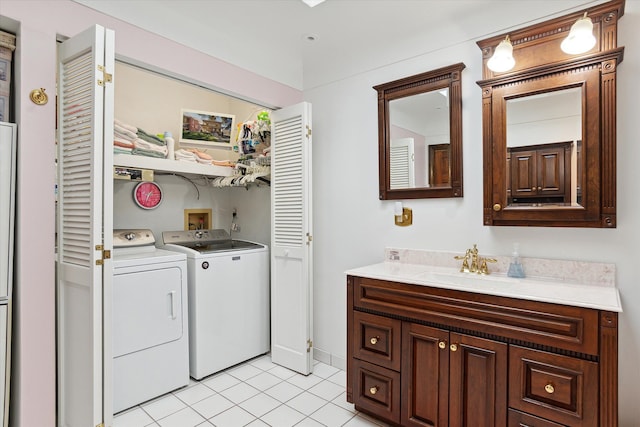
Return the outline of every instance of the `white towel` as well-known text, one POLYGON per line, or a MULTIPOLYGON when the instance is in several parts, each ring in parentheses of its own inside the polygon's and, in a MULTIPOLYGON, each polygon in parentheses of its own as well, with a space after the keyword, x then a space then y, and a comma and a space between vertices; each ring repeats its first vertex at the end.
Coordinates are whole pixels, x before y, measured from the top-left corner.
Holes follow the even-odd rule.
POLYGON ((117 119, 114 119, 114 124, 127 130, 135 134, 137 134, 138 130, 138 128, 132 125, 130 125, 121 121, 117 119))
POLYGON ((135 148, 152 151, 164 154, 165 158, 167 156, 168 150, 166 146, 161 146, 154 144, 150 143, 139 138, 136 138, 133 142, 135 148))

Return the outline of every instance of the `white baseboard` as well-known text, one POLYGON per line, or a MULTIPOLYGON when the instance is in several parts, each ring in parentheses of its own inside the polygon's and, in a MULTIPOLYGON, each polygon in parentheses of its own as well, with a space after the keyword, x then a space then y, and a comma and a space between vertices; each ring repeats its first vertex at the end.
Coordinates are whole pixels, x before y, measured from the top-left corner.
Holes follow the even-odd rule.
POLYGON ((317 348, 313 348, 314 360, 321 362, 342 370, 346 370, 346 360, 343 358, 332 354, 328 352, 317 348))

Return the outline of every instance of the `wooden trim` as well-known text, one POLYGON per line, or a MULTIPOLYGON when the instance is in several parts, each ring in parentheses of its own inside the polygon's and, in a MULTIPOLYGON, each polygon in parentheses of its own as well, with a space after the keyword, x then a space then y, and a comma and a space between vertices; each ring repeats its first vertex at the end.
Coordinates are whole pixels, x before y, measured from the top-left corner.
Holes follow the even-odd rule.
POLYGON ((599 384, 600 406, 600 426, 618 426, 618 318, 618 314, 614 312, 609 312, 604 311, 600 313, 600 359, 599 370, 600 380, 599 384))

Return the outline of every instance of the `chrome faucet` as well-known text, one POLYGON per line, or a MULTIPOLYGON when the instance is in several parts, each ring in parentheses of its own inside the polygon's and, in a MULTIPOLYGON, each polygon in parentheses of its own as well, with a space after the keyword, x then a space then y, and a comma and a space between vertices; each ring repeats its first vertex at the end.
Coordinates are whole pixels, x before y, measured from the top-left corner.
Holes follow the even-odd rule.
POLYGON ((494 263, 498 261, 494 258, 480 257, 478 254, 477 244, 473 244, 473 249, 467 249, 464 256, 455 256, 454 258, 457 260, 462 260, 460 272, 465 272, 481 274, 485 275, 490 273, 488 268, 487 263, 494 263))

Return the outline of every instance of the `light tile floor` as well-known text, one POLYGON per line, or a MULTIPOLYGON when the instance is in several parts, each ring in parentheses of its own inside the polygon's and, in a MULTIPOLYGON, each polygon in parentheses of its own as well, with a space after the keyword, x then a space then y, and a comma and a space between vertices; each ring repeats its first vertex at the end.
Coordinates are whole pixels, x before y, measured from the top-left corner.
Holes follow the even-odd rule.
POLYGON ((387 425, 355 410, 345 397, 346 373, 329 365, 315 361, 312 375, 304 376, 272 363, 268 354, 251 360, 199 381, 191 380, 188 386, 117 414, 114 418, 113 427, 212 427, 261 426, 284 427, 296 426, 301 427, 378 427, 387 425))

